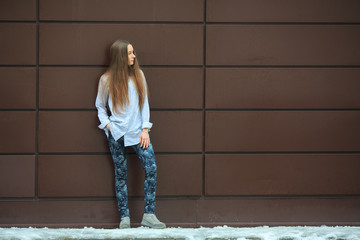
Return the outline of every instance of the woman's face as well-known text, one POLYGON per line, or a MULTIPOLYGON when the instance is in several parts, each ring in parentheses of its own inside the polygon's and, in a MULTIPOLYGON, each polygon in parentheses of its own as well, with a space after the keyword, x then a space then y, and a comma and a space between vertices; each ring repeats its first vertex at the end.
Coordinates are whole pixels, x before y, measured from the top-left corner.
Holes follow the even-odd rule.
POLYGON ((130 43, 127 47, 128 55, 128 65, 131 66, 133 65, 136 57, 134 51, 133 47, 130 43))

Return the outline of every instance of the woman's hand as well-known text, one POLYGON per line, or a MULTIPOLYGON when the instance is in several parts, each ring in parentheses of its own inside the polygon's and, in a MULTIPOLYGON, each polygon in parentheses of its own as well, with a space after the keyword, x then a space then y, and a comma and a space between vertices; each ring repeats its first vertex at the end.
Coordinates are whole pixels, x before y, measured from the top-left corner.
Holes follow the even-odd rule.
POLYGON ((109 122, 106 126, 106 127, 110 132, 110 124, 109 122))
POLYGON ((144 128, 140 136, 140 148, 141 148, 145 149, 149 147, 150 143, 150 139, 149 135, 148 130, 147 128, 144 128))

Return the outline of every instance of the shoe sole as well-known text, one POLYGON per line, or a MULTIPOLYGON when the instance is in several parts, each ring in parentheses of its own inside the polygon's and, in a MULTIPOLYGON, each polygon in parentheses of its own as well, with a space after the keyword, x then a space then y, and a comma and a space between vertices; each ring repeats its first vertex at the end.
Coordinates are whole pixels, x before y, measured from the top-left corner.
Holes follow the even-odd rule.
POLYGON ((120 230, 121 229, 125 229, 130 228, 130 225, 124 225, 120 227, 119 225, 120 230))
POLYGON ((141 225, 152 228, 157 229, 162 229, 166 228, 166 224, 165 226, 163 225, 159 226, 157 225, 153 225, 146 221, 142 221, 141 224, 141 225))

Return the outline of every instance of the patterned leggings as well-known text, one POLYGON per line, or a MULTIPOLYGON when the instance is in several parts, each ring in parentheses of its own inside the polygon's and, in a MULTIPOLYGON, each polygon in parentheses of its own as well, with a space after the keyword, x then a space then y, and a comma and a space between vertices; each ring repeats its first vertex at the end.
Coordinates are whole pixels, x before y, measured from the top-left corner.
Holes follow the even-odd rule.
MULTIPOLYGON (((120 213, 121 218, 128 216, 130 216, 129 211, 128 204, 127 177, 127 164, 126 151, 124 145, 124 137, 120 138, 117 142, 112 136, 109 132, 109 146, 111 154, 113 159, 115 172, 115 190, 118 203, 118 209, 120 213)), ((154 152, 151 142, 147 149, 140 148, 140 143, 136 145, 131 146, 134 150, 140 159, 143 168, 145 172, 144 192, 145 196, 145 202, 144 213, 155 213, 155 197, 157 177, 157 167, 156 165, 154 152)))

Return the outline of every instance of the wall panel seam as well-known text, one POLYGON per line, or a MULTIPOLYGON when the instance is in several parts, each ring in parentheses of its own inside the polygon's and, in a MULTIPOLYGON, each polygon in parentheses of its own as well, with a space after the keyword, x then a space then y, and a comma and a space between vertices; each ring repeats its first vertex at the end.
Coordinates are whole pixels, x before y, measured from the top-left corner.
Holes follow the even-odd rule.
POLYGON ((275 151, 271 152, 267 151, 247 152, 235 151, 210 151, 205 153, 208 155, 212 154, 214 155, 221 154, 294 154, 292 155, 299 154, 323 154, 360 154, 360 151, 275 151))
MULTIPOLYGON (((49 155, 56 156, 75 156, 73 155, 81 156, 85 155, 90 156, 99 156, 108 155, 110 158, 110 152, 41 152, 40 151, 39 156, 51 156, 49 155)), ((156 152, 156 151, 154 152, 158 155, 200 155, 203 153, 201 152, 156 152)), ((135 153, 129 152, 128 155, 135 155, 135 153)), ((0 155, 8 155, 10 154, 0 153, 0 155)), ((14 153, 10 155, 20 155, 15 153, 14 153)), ((32 154, 22 154, 25 155, 34 155, 32 154)))
POLYGON ((10 109, 4 108, 2 109, 0 109, 0 112, 6 111, 15 112, 30 112, 28 111, 32 112, 36 112, 36 109, 18 109, 14 108, 10 109))
POLYGON ((207 22, 208 25, 294 25, 292 26, 301 25, 311 25, 309 26, 320 25, 360 25, 360 22, 207 22))
MULTIPOLYGON (((54 65, 40 64, 39 66, 43 68, 106 68, 109 66, 107 65, 54 65)), ((187 68, 201 68, 204 66, 202 65, 141 65, 141 68, 187 68)), ((5 67, 7 67, 7 65, 2 65, 5 67)), ((18 66, 14 65, 12 66, 16 67, 18 66)), ((2 66, 1 64, 0 67, 2 66)))
MULTIPOLYGON (((50 112, 62 112, 67 111, 74 112, 78 111, 87 112, 96 112, 98 111, 94 108, 39 108, 39 110, 45 112, 45 111, 50 112)), ((170 111, 175 112, 173 111, 194 112, 200 112, 204 109, 196 108, 174 108, 170 109, 166 108, 167 109, 155 108, 151 108, 151 111, 158 112, 170 111)), ((6 110, 5 108, 4 111, 6 110)), ((1 112, 1 108, 0 110, 1 112)), ((30 109, 29 111, 31 111, 30 109)))
POLYGON ((202 65, 203 71, 203 90, 202 88, 203 93, 203 97, 202 116, 203 120, 202 137, 202 196, 205 196, 206 190, 205 192, 206 185, 205 180, 206 168, 205 157, 206 147, 205 149, 206 143, 206 43, 207 39, 206 36, 206 32, 207 26, 206 28, 207 21, 206 23, 207 13, 207 4, 206 6, 207 0, 204 0, 204 9, 203 36, 203 67, 202 65))
MULTIPOLYGON (((201 154, 210 155, 228 155, 237 154, 241 155, 252 154, 260 154, 258 155, 264 154, 275 155, 279 154, 300 155, 313 155, 332 154, 336 155, 337 154, 342 155, 347 154, 345 155, 360 154, 360 151, 310 151, 312 152, 306 151, 301 151, 303 152, 295 151, 291 152, 287 151, 267 152, 269 151, 249 152, 220 151, 212 152, 210 151, 205 153, 201 152, 154 152, 158 155, 203 155, 201 154)), ((39 152, 37 156, 46 156, 50 155, 69 156, 79 155, 80 156, 84 155, 93 156, 98 156, 109 155, 110 157, 110 152, 39 152)), ((8 153, 4 152, 0 154, 0 156, 34 156, 34 153, 24 153, 26 152, 18 153, 8 152, 8 153)), ((136 153, 127 153, 130 155, 134 155, 136 153)))
POLYGON ((0 65, 0 68, 36 68, 37 65, 0 65))
POLYGON ((342 199, 356 199, 360 198, 360 194, 323 194, 325 195, 317 194, 318 195, 310 194, 308 195, 304 194, 294 195, 296 194, 282 195, 277 195, 273 194, 275 195, 206 195, 204 199, 207 200, 223 200, 244 199, 277 199, 275 200, 282 199, 296 200, 301 199, 335 199, 333 200, 342 199))
POLYGON ((187 25, 201 25, 203 24, 202 20, 201 22, 194 22, 174 21, 73 21, 47 20, 40 20, 40 23, 55 24, 97 24, 112 25, 117 24, 115 25, 128 24, 132 24, 157 25, 174 25, 178 24, 187 25))
POLYGON ((306 68, 310 68, 314 69, 319 68, 319 69, 328 68, 360 68, 360 65, 207 65, 206 68, 220 69, 233 68, 279 68, 299 68, 297 69, 306 68))
MULTIPOLYGON (((260 68, 258 69, 267 68, 295 68, 299 69, 304 68, 321 69, 325 68, 329 69, 336 68, 346 68, 344 69, 353 68, 360 68, 360 65, 206 65, 206 69, 217 69, 240 68, 238 69, 245 68, 260 68)), ((44 68, 106 68, 108 65, 53 65, 39 64, 38 66, 44 68)), ((203 68, 203 65, 142 65, 141 68, 199 68, 203 68)), ((0 68, 19 68, 17 67, 26 68, 32 68, 37 67, 37 65, 8 65, 0 64, 0 68)))
POLYGON ((35 125, 36 123, 35 130, 35 196, 34 196, 36 200, 38 197, 38 170, 39 142, 39 47, 40 49, 39 42, 40 35, 39 26, 39 0, 36 0, 36 116, 35 125))
MULTIPOLYGON (((274 108, 219 108, 208 108, 204 109, 196 108, 193 109, 183 108, 165 109, 157 108, 151 108, 151 111, 156 112, 203 112, 201 111, 210 112, 210 111, 217 112, 230 112, 228 111, 238 112, 242 111, 246 112, 255 111, 259 112, 263 111, 270 112, 295 112, 293 111, 302 112, 310 111, 313 112, 349 112, 360 111, 360 108, 319 108, 310 109, 308 108, 294 108, 290 109, 274 108)), ((94 108, 54 108, 48 109, 50 108, 25 109, 9 108, 0 108, 0 112, 33 112, 37 113, 37 111, 46 112, 95 112, 98 111, 94 108)))
POLYGON ((24 20, 0 20, 0 24, 3 23, 9 23, 20 24, 37 23, 37 21, 31 20, 28 21, 24 20))
POLYGON ((331 111, 335 112, 340 111, 360 111, 360 109, 358 108, 285 108, 287 109, 283 108, 207 108, 206 111, 214 111, 218 112, 233 111, 263 111, 282 112, 288 112, 286 111, 292 112, 296 111, 303 112, 308 111, 317 112, 321 112, 325 111, 329 112, 331 111))
MULTIPOLYGON (((63 20, 65 21, 57 20, 39 20, 39 23, 60 24, 110 24, 108 25, 115 24, 147 24, 145 25, 154 24, 167 24, 171 25, 175 24, 198 25, 202 25, 205 23, 202 21, 187 22, 181 21, 73 21, 63 20)), ((296 25, 353 25, 360 25, 360 22, 216 22, 206 21, 206 25, 296 25)), ((0 23, 13 23, 17 24, 28 23, 37 23, 37 21, 31 20, 0 20, 0 23)))

